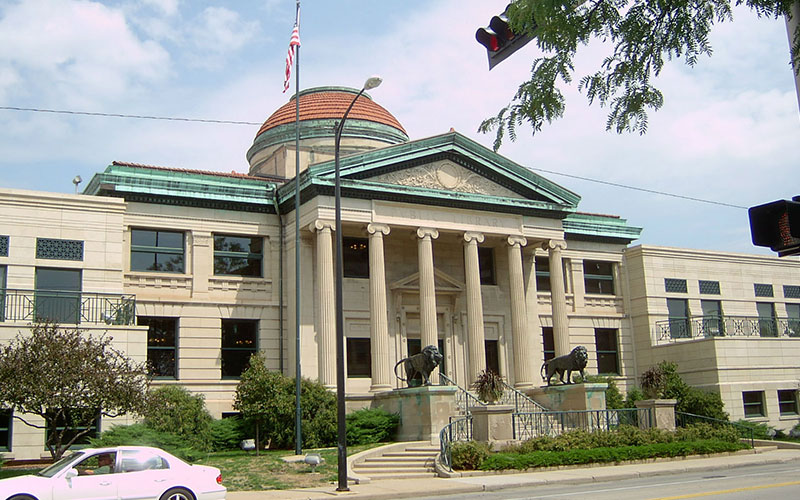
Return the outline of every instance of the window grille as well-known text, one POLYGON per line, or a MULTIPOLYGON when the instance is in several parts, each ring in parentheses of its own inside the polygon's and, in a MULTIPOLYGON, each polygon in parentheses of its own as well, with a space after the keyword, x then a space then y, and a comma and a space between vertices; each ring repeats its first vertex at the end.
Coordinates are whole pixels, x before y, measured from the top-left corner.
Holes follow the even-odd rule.
POLYGON ((773 297, 773 286, 770 284, 754 284, 754 292, 756 297, 773 297))
POLYGON ((800 286, 796 285, 784 285, 783 288, 784 297, 789 298, 800 299, 800 286))
POLYGON ((671 293, 687 293, 687 282, 685 279, 665 278, 665 288, 666 292, 671 293))
POLYGON ((699 292, 702 294, 707 294, 720 295, 720 286, 719 281, 711 281, 699 280, 699 292))
POLYGON ((5 257, 7 257, 9 252, 9 236, 0 236, 0 256, 5 257))
POLYGON ((41 259, 66 260, 75 261, 83 261, 84 242, 76 240, 52 239, 48 238, 37 238, 36 258, 41 259))

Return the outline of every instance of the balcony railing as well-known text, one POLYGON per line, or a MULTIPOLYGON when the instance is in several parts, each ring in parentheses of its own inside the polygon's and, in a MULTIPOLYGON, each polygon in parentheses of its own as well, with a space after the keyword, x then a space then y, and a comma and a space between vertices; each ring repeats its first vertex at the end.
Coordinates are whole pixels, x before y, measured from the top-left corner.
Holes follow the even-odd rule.
POLYGON ((793 337, 800 338, 800 319, 794 318, 726 316, 702 316, 698 317, 676 318, 655 322, 657 337, 659 341, 676 341, 686 339, 729 336, 760 337, 793 337))
POLYGON ((131 325, 135 324, 136 310, 135 296, 130 295, 38 290, 28 290, 8 289, 0 291, 0 321, 31 321, 48 320, 63 324, 90 324, 131 325))

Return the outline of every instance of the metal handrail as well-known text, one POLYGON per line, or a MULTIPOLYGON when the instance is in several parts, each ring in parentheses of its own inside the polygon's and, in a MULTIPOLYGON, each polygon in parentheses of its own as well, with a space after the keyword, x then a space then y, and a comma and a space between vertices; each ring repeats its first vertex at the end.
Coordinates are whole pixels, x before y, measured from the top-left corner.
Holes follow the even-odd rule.
POLYGON ((722 316, 712 315, 669 319, 657 321, 655 325, 658 340, 676 341, 686 339, 731 336, 782 337, 800 338, 800 319, 796 318, 761 317, 753 316, 722 316))
POLYGON ((550 411, 527 413, 514 413, 512 417, 513 439, 520 440, 525 440, 543 436, 549 436, 553 437, 570 430, 584 430, 590 432, 601 430, 606 431, 618 428, 621 425, 639 426, 639 422, 647 421, 653 427, 653 414, 650 408, 625 408, 623 409, 589 410, 550 411))
POLYGON ((685 427, 690 424, 701 422, 708 423, 715 426, 728 425, 733 427, 743 439, 749 440, 751 448, 754 448, 754 429, 746 425, 738 423, 690 413, 675 411, 675 419, 676 427, 685 427))
POLYGON ((544 407, 525 394, 501 380, 501 383, 504 389, 503 394, 498 402, 499 404, 514 405, 514 413, 544 412, 549 410, 544 407))
POLYGON ((456 387, 458 389, 456 393, 456 405, 460 414, 467 416, 471 415, 469 408, 470 406, 485 406, 487 405, 474 395, 454 382, 451 378, 440 372, 439 376, 441 385, 448 385, 456 387))
POLYGON ((26 321, 49 320, 64 324, 81 324, 134 325, 136 318, 136 295, 112 294, 47 290, 6 289, 0 291, 0 321, 26 321))
POLYGON ((459 441, 468 441, 472 439, 472 416, 467 416, 455 420, 451 416, 449 423, 440 432, 440 462, 452 472, 452 443, 459 441))

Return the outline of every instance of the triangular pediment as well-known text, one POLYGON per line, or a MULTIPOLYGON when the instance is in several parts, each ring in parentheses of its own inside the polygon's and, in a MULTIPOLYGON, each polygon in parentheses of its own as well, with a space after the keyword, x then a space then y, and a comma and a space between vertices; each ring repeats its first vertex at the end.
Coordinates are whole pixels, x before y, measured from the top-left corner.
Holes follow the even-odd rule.
MULTIPOLYGON (((458 293, 462 292, 466 288, 464 284, 440 270, 434 268, 434 280, 436 292, 443 293, 443 292, 458 293)), ((420 290, 419 277, 419 272, 417 272, 405 277, 390 284, 390 290, 420 290)))
POLYGON ((366 179, 373 182, 423 188, 453 192, 468 193, 499 197, 525 199, 524 196, 494 182, 481 175, 450 160, 446 159, 379 175, 366 179))

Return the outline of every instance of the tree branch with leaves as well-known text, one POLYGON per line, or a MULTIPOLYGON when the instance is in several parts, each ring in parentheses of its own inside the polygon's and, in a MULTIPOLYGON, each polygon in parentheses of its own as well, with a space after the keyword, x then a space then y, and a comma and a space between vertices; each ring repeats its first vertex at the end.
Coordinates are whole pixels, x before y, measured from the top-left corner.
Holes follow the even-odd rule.
MULTIPOLYGON (((481 133, 495 132, 494 149, 498 151, 506 135, 513 141, 517 138, 517 126, 527 123, 535 134, 542 126, 564 116, 565 100, 559 86, 571 84, 575 70, 573 62, 579 48, 594 40, 605 42, 610 49, 597 70, 580 78, 578 89, 585 94, 590 104, 596 103, 609 109, 605 130, 646 133, 648 125, 648 112, 660 109, 664 102, 663 93, 651 83, 660 75, 666 61, 682 58, 687 65, 695 66, 699 56, 712 54, 709 36, 714 24, 732 20, 732 6, 745 4, 760 17, 779 17, 789 15, 793 5, 800 0, 604 0, 586 1, 540 0, 514 0, 507 12, 513 32, 530 34, 544 55, 533 60, 530 79, 520 85, 511 102, 500 110, 496 116, 484 120, 479 127, 481 133)), ((800 24, 790 42, 792 61, 796 71, 800 71, 800 24)))

